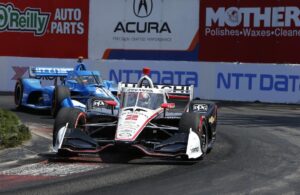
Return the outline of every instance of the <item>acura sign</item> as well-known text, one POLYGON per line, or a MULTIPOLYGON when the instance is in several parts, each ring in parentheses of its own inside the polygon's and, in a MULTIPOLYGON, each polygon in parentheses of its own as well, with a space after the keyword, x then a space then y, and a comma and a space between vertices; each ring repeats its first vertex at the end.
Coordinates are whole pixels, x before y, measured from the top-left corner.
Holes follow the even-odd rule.
POLYGON ((152 13, 153 5, 153 1, 151 0, 134 0, 133 5, 134 14, 138 17, 142 18, 147 17, 152 13))

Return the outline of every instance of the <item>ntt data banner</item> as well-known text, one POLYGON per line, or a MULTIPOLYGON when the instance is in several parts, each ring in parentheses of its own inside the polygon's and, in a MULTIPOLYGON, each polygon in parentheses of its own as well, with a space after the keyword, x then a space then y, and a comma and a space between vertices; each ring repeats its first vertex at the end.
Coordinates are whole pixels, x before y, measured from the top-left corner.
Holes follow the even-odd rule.
POLYGON ((245 0, 241 1, 233 0, 222 1, 216 0, 201 0, 200 3, 200 60, 206 61, 245 62, 270 63, 300 63, 300 56, 298 53, 300 42, 300 0, 292 0, 288 1, 280 0, 270 0, 266 1, 250 0, 245 0))
POLYGON ((89 50, 89 57, 93 59, 117 59, 140 60, 147 60, 198 61, 199 47, 199 38, 198 34, 199 24, 199 0, 189 0, 187 1, 179 0, 90 0, 90 23, 92 24, 90 27, 89 50))
POLYGON ((34 0, 19 1, 17 0, 2 0, 0 3, 0 40, 2 47, 0 51, 0 56, 15 56, 38 57, 67 58, 78 57, 79 55, 87 57, 88 53, 88 29, 89 7, 89 1, 83 0, 71 1, 49 0, 38 1, 34 0))
POLYGON ((300 65, 283 65, 279 66, 275 64, 264 65, 258 64, 216 64, 215 81, 215 93, 213 96, 218 99, 226 100, 249 101, 256 101, 278 103, 300 103, 300 65))

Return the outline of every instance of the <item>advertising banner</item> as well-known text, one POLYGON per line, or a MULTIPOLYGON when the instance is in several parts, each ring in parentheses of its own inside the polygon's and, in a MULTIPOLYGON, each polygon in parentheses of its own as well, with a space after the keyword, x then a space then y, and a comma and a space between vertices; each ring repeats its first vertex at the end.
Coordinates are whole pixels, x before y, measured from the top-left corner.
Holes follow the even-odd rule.
POLYGON ((116 59, 139 60, 149 60, 198 61, 199 47, 199 38, 198 34, 199 24, 199 0, 191 0, 187 1, 179 0, 91 0, 90 3, 90 24, 91 22, 89 41, 89 57, 92 59, 116 59))
POLYGON ((2 47, 0 51, 0 56, 12 56, 35 57, 64 58, 72 58, 80 56, 88 57, 88 45, 89 1, 84 0, 70 1, 48 0, 41 1, 31 0, 24 1, 12 0, 2 0, 0 3, 0 40, 2 47))
POLYGON ((292 65, 283 65, 279 66, 276 64, 260 65, 262 64, 216 64, 215 83, 215 90, 214 99, 246 101, 256 101, 278 103, 300 103, 300 66, 292 65))
MULTIPOLYGON (((142 75, 142 69, 147 66, 151 68, 151 72, 150 76, 155 84, 166 85, 194 85, 195 89, 194 96, 202 99, 215 100, 244 101, 248 101, 252 102, 256 101, 274 103, 293 103, 300 104, 300 65, 294 65, 260 64, 244 64, 226 63, 204 62, 182 62, 158 61, 124 60, 84 60, 84 62, 90 70, 96 70, 100 71, 103 78, 114 81, 117 83, 121 81, 128 83, 136 83, 142 75)), ((0 76, 2 83, 0 86, 0 91, 13 91, 16 80, 21 77, 28 77, 28 70, 30 66, 49 67, 74 67, 77 63, 77 59, 31 58, 0 57, 0 63, 3 67, 0 76)), ((45 80, 41 83, 54 83, 49 77, 49 81, 45 80)))
POLYGON ((300 42, 300 0, 292 0, 288 1, 280 0, 270 0, 266 1, 250 0, 245 0, 241 1, 233 0, 222 1, 216 0, 200 0, 200 53, 199 55, 200 61, 206 61, 241 62, 270 63, 300 63, 300 56, 298 53, 300 42))
MULTIPOLYGON (((195 62, 178 62, 158 61, 154 62, 134 60, 133 61, 109 60, 84 60, 84 62, 90 70, 99 70, 104 80, 105 79, 115 81, 116 85, 119 82, 136 83, 142 75, 142 69, 147 66, 151 68, 151 72, 150 76, 152 77, 154 84, 169 85, 194 85, 195 89, 195 95, 200 95, 199 93, 200 79, 204 73, 200 73, 200 69, 194 67, 198 64, 195 62)), ((4 67, 0 73, 0 77, 3 82, 0 86, 0 91, 14 91, 15 82, 19 78, 25 78, 29 76, 29 67, 74 67, 77 63, 77 59, 57 59, 35 58, 0 57, 0 63, 4 67)), ((48 83, 53 85, 53 80, 50 79, 48 83)), ((47 83, 46 79, 41 83, 47 83)))

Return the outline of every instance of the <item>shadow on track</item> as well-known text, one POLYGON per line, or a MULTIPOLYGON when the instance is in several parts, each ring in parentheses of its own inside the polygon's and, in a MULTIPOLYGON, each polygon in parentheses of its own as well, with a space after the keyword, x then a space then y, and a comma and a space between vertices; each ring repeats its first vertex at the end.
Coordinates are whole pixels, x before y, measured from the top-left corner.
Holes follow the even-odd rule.
POLYGON ((129 150, 125 152, 119 151, 112 148, 98 154, 83 154, 75 155, 67 157, 59 156, 54 153, 45 153, 39 154, 39 156, 49 162, 54 163, 94 163, 117 164, 121 164, 152 165, 189 165, 197 163, 203 159, 191 160, 184 160, 180 158, 163 158, 147 157, 142 153, 138 151, 134 150, 129 150))

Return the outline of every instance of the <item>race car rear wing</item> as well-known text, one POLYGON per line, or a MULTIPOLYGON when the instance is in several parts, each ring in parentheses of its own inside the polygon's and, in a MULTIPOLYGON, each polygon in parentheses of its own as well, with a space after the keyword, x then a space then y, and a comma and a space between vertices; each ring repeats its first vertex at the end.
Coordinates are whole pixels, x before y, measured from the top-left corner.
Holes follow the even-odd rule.
POLYGON ((73 68, 69 68, 53 67, 30 67, 29 70, 29 77, 32 78, 38 78, 38 79, 42 77, 46 78, 49 77, 66 77, 68 73, 68 71, 72 71, 74 70, 73 68))
MULTIPOLYGON (((187 99, 192 100, 194 95, 194 86, 192 85, 188 86, 182 85, 154 85, 154 88, 167 90, 166 91, 168 98, 173 99, 187 99)), ((127 83, 119 82, 118 85, 118 94, 120 94, 123 88, 134 88, 138 87, 137 84, 138 83, 127 83)), ((142 86, 142 88, 149 88, 149 86, 142 86)))

